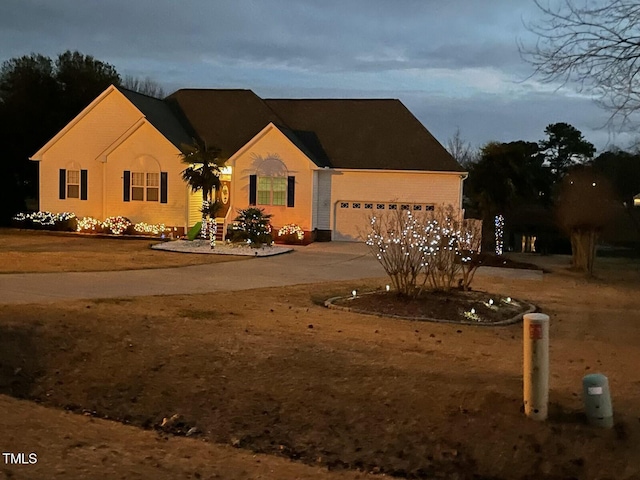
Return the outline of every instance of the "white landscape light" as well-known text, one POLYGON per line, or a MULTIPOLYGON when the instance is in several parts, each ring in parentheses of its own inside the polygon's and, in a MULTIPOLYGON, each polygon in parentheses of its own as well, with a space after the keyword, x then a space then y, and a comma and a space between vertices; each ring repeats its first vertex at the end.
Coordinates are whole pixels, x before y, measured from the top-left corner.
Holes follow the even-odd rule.
POLYGON ((489 299, 488 303, 490 304, 488 305, 493 305, 494 302, 493 299, 489 299))
POLYGON ((352 290, 352 296, 355 298, 357 294, 357 291, 356 290, 352 290))
POLYGON ((390 287, 387 283, 386 287, 386 291, 389 292, 390 291, 390 287))

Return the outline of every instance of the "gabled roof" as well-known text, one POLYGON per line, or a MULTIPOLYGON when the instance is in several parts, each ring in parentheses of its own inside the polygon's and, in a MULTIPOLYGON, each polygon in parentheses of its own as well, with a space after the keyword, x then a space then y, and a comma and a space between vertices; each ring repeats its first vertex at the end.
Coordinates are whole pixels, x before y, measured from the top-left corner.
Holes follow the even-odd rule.
POLYGON ((153 126, 173 144, 180 149, 182 143, 188 144, 192 143, 192 135, 188 132, 188 128, 181 122, 165 101, 129 90, 121 87, 116 87, 145 117, 153 126))
POLYGON ((319 158, 328 158, 333 168, 449 171, 465 171, 445 149, 398 99, 311 99, 307 100, 265 99, 266 103, 307 146, 319 158))
POLYGON ((250 90, 228 89, 215 90, 207 89, 183 89, 175 92, 165 100, 176 111, 181 112, 192 128, 197 137, 208 146, 215 146, 222 150, 222 154, 228 158, 241 148, 259 132, 270 123, 278 124, 282 123, 275 113, 264 104, 263 100, 250 90))
POLYGON ((461 172, 465 171, 444 148, 399 100, 389 99, 336 100, 332 99, 291 100, 285 99, 262 99, 250 90, 183 89, 169 96, 166 100, 193 128, 194 134, 209 145, 216 145, 229 158, 267 125, 273 123, 318 166, 351 169, 376 169, 461 172))

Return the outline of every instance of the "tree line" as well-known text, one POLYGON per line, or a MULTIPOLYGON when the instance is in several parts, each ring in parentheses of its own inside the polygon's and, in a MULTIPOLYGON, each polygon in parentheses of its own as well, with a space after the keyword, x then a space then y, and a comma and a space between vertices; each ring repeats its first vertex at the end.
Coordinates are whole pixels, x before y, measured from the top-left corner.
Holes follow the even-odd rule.
POLYGON ((597 238, 616 211, 626 208, 630 215, 633 209, 633 197, 640 192, 640 151, 627 151, 617 148, 612 148, 596 156, 595 146, 585 139, 580 131, 568 123, 557 123, 546 126, 544 138, 538 142, 516 141, 506 143, 490 142, 476 150, 456 132, 447 144, 448 150, 470 173, 465 183, 464 198, 467 214, 483 220, 483 250, 492 251, 494 247, 494 220, 496 215, 505 215, 507 222, 519 209, 535 207, 549 217, 551 222, 563 230, 571 242, 574 266, 588 272, 592 271, 597 238))
POLYGON ((3 146, 3 152, 0 156, 0 225, 6 225, 17 212, 37 208, 38 186, 38 165, 28 159, 103 91, 112 84, 153 96, 163 96, 164 92, 155 82, 147 78, 142 80, 129 76, 122 78, 114 66, 77 51, 67 51, 53 58, 36 53, 3 61, 0 67, 0 142, 3 146))

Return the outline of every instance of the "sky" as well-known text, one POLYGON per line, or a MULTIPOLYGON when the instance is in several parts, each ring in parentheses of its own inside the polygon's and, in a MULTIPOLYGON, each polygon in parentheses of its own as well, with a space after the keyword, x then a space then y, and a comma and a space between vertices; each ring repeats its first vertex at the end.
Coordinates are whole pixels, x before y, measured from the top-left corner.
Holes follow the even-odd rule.
POLYGON ((595 104, 592 98, 569 87, 541 83, 519 54, 517 41, 533 46, 536 38, 525 26, 542 18, 532 0, 113 0, 1 0, 0 5, 0 61, 33 53, 54 57, 67 50, 77 50, 114 66, 121 75, 155 80, 168 94, 180 88, 247 88, 266 98, 399 98, 444 146, 458 128, 462 138, 478 148, 489 141, 542 140, 546 125, 562 121, 577 127, 600 151, 613 145, 627 147, 634 138, 603 128, 609 115, 595 104))

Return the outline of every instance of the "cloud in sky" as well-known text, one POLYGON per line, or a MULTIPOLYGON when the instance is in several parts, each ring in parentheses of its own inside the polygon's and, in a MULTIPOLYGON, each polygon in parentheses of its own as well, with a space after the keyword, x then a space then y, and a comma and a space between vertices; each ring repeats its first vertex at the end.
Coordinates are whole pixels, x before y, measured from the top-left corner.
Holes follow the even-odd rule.
POLYGON ((401 99, 443 144, 459 125, 464 136, 477 145, 492 140, 541 139, 546 124, 565 120, 582 130, 587 138, 603 147, 610 136, 597 128, 606 121, 606 114, 597 109, 589 98, 526 78, 532 72, 517 51, 516 40, 533 41, 522 22, 535 19, 538 11, 532 1, 494 0, 485 3, 474 0, 437 1, 433 0, 295 0, 134 0, 4 0, 0 5, 0 61, 34 52, 54 56, 67 49, 78 50, 114 65, 121 74, 152 78, 170 91, 183 87, 224 88, 249 88, 264 96, 297 97, 391 97, 401 99))

